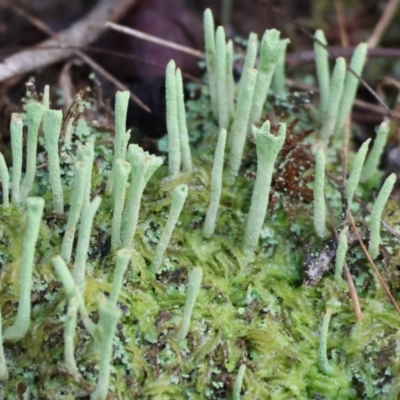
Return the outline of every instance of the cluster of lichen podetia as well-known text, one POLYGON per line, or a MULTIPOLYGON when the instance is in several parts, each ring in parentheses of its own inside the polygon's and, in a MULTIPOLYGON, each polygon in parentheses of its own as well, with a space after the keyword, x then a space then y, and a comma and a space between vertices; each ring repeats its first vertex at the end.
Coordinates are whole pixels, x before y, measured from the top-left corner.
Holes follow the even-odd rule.
MULTIPOLYGON (((52 264, 65 289, 68 305, 64 331, 64 363, 71 374, 77 374, 74 339, 79 315, 86 329, 101 349, 98 382, 91 399, 105 399, 108 393, 113 341, 117 324, 121 313, 117 304, 130 259, 139 218, 142 196, 148 182, 162 163, 162 157, 150 155, 134 144, 128 145, 130 132, 126 132, 126 118, 129 96, 129 92, 117 92, 115 106, 115 122, 114 159, 105 190, 105 196, 111 196, 113 205, 112 223, 110 228, 111 248, 116 254, 116 264, 109 299, 102 298, 99 304, 100 319, 97 324, 92 321, 86 308, 84 298, 87 257, 94 218, 101 204, 101 198, 97 196, 91 199, 92 171, 95 155, 93 140, 89 141, 77 151, 72 195, 60 254, 52 257, 52 264), (75 238, 77 238, 72 274, 67 265, 71 263, 75 238)), ((263 123, 260 128, 255 126, 260 120, 274 73, 283 74, 275 68, 283 68, 282 60, 288 40, 280 40, 277 30, 267 30, 261 42, 258 66, 254 68, 258 49, 257 36, 250 34, 242 76, 237 90, 232 77, 233 46, 231 41, 226 44, 224 30, 220 26, 215 33, 211 12, 207 9, 205 16, 206 62, 210 86, 211 108, 220 128, 211 175, 211 191, 209 204, 201 234, 207 239, 212 238, 215 230, 223 183, 233 187, 241 166, 248 133, 251 129, 255 139, 257 155, 257 171, 249 209, 243 229, 242 248, 247 264, 253 261, 267 213, 269 194, 276 160, 285 140, 286 124, 280 124, 277 135, 272 134, 269 120, 263 123), (225 157, 227 161, 226 181, 223 178, 225 157)), ((17 315, 13 325, 2 328, 0 319, 0 378, 5 381, 8 377, 7 362, 4 355, 3 342, 17 342, 27 335, 31 318, 31 298, 34 257, 45 204, 42 197, 29 197, 35 178, 38 136, 41 125, 44 135, 53 211, 59 215, 64 214, 64 189, 60 173, 59 144, 62 122, 62 112, 49 109, 48 100, 42 102, 30 101, 26 106, 27 141, 25 176, 22 180, 23 154, 23 121, 19 115, 13 113, 10 126, 13 164, 11 182, 4 158, 0 153, 0 177, 3 188, 3 207, 8 207, 11 190, 11 203, 26 210, 27 223, 19 272, 19 299, 17 315)), ((358 80, 346 68, 344 59, 338 59, 331 80, 329 74, 327 52, 316 45, 317 72, 321 91, 320 117, 322 126, 315 148, 314 217, 315 233, 322 238, 326 237, 325 170, 325 153, 332 135, 342 130, 355 96, 358 80)), ((171 60, 166 69, 167 128, 169 134, 168 157, 169 181, 178 180, 182 172, 190 176, 193 169, 186 118, 181 72, 171 60)), ((368 179, 375 173, 388 133, 388 125, 385 121, 379 128, 375 142, 366 161, 369 141, 364 143, 356 155, 345 188, 347 207, 350 207, 359 181, 368 179)), ((167 248, 188 195, 188 185, 176 184, 172 191, 170 211, 148 270, 155 275, 160 268, 167 248)), ((396 181, 393 173, 386 180, 373 207, 370 218, 369 252, 374 259, 379 255, 380 221, 384 206, 396 181)), ((203 271, 201 266, 194 266, 189 275, 186 302, 176 340, 181 342, 189 332, 192 311, 201 286, 203 271)), ((322 324, 318 360, 322 372, 329 375, 332 371, 327 359, 326 346, 330 318, 332 310, 328 308, 322 324)), ((335 265, 335 277, 340 280, 348 246, 346 233, 349 228, 345 227, 340 232, 335 265)), ((366 47, 363 43, 356 49, 350 65, 360 75, 365 59, 366 47)), ((241 362, 233 390, 233 399, 239 399, 246 366, 241 362)), ((317 32, 316 37, 324 43, 323 32, 317 32)))

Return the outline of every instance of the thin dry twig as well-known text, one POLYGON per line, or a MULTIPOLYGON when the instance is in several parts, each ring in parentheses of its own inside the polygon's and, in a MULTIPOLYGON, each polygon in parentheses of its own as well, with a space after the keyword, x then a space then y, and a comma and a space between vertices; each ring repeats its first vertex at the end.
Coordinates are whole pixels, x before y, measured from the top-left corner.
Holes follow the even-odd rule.
MULTIPOLYGON (((84 53, 78 49, 73 49, 74 53, 83 61, 87 64, 95 71, 111 82, 120 90, 129 90, 126 86, 101 66, 89 56, 84 53)), ((37 28, 45 33, 55 40, 57 40, 60 44, 64 44, 62 39, 59 34, 55 32, 39 19, 31 15, 21 8, 13 5, 7 6, 14 12, 18 14, 27 20, 33 25, 37 28)), ((130 92, 131 99, 147 112, 151 112, 150 108, 141 101, 134 93, 130 92)))
POLYGON ((198 58, 206 58, 204 53, 189 47, 177 44, 177 43, 166 40, 156 36, 152 35, 130 28, 124 26, 116 23, 110 22, 106 22, 105 26, 110 28, 113 30, 147 41, 166 47, 168 47, 180 51, 198 58))
POLYGON ((384 11, 380 19, 374 29, 367 43, 369 48, 375 48, 379 43, 385 31, 394 17, 396 11, 400 3, 400 0, 390 0, 386 6, 384 11))
MULTIPOLYGON (((349 288, 349 292, 350 298, 352 302, 355 314, 358 321, 362 320, 362 313, 359 300, 354 283, 353 279, 350 272, 346 261, 344 261, 344 265, 345 277, 349 288)), ((330 220, 332 225, 335 238, 338 244, 339 236, 336 227, 335 218, 331 207, 327 201, 326 203, 328 208, 330 220)))
POLYGON ((337 17, 342 47, 348 47, 349 45, 349 40, 348 35, 346 30, 345 17, 344 13, 343 4, 341 0, 335 0, 334 3, 337 17))
POLYGON ((0 65, 0 83, 15 76, 27 73, 54 63, 69 58, 75 52, 66 48, 62 45, 83 46, 96 40, 104 30, 104 23, 109 20, 113 21, 118 19, 126 13, 129 8, 135 4, 137 0, 99 0, 98 4, 94 7, 92 11, 72 25, 73 26, 58 34, 60 40, 50 39, 43 42, 38 46, 56 46, 59 48, 52 51, 40 52, 30 49, 14 54, 7 58, 0 65), (61 40, 62 44, 58 45, 61 40))
MULTIPOLYGON (((387 112, 379 106, 357 99, 354 101, 354 105, 362 109, 370 111, 380 115, 387 115, 387 112)), ((310 90, 316 93, 319 93, 319 89, 317 87, 298 82, 286 77, 285 82, 287 86, 304 90, 310 90)), ((400 112, 392 112, 391 114, 398 119, 400 119, 400 112)))
POLYGON ((350 210, 347 214, 349 220, 356 235, 360 245, 369 262, 375 273, 379 281, 386 293, 399 315, 400 315, 400 308, 397 303, 390 291, 390 290, 379 271, 376 265, 372 259, 360 235, 350 210))

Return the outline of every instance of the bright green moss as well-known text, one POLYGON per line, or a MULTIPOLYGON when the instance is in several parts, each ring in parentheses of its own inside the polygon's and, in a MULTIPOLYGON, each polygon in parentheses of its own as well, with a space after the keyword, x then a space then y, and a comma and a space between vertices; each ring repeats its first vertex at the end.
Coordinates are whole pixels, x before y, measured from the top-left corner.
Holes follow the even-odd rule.
MULTIPOLYGON (((53 213, 51 184, 46 170, 38 170, 31 192, 44 198, 46 203, 35 254, 31 302, 32 310, 28 334, 15 344, 3 344, 9 377, 0 388, 0 398, 17 399, 16 393, 34 398, 67 399, 105 397, 127 399, 228 399, 233 397, 247 399, 322 399, 397 398, 400 391, 400 360, 398 348, 399 317, 376 282, 360 249, 355 245, 350 245, 345 259, 353 275, 363 314, 361 322, 356 320, 346 284, 333 276, 335 241, 324 242, 314 233, 313 202, 305 197, 306 189, 312 190, 314 165, 297 158, 299 188, 291 182, 285 172, 293 154, 286 144, 305 129, 320 125, 304 108, 284 116, 288 129, 285 142, 277 157, 271 181, 272 196, 251 259, 242 251, 243 236, 255 184, 251 177, 257 166, 255 144, 247 140, 239 173, 231 186, 223 179, 215 231, 209 240, 202 235, 204 222, 210 200, 211 174, 219 129, 212 116, 210 100, 200 85, 191 93, 202 93, 185 104, 193 167, 191 174, 176 174, 176 178, 168 179, 168 165, 157 159, 156 166, 142 176, 139 187, 141 200, 136 212, 129 267, 114 276, 117 254, 110 248, 114 199, 103 192, 114 160, 113 139, 109 133, 90 128, 83 119, 71 135, 71 143, 60 143, 60 171, 66 216, 53 213), (68 215, 71 211, 76 148, 94 138, 95 142, 91 192, 103 197, 94 218, 86 264, 84 300, 88 315, 81 311, 74 332, 74 354, 78 376, 66 369, 64 361, 64 331, 68 297, 52 264, 53 257, 60 253, 68 215), (187 184, 188 194, 155 276, 149 269, 167 221, 173 189, 187 184), (189 273, 195 267, 202 267, 202 283, 190 316, 189 332, 181 342, 176 340, 184 313, 189 273), (332 368, 330 376, 320 370, 318 360, 321 325, 326 308, 335 307, 329 326, 326 356, 332 368), (310 277, 310 260, 317 260, 324 251, 332 255, 332 260, 311 285, 304 284, 310 277), (115 333, 104 328, 104 320, 120 313, 115 333), (101 305, 99 326, 98 298, 112 294, 112 307, 101 305), (246 371, 241 388, 234 383, 245 367, 246 371), (110 387, 101 387, 102 382, 110 376, 110 387), (296 116, 300 120, 293 128, 290 123, 296 116)), ((0 205, 0 220, 4 230, 0 245, 0 301, 3 330, 12 325, 16 314, 19 290, 19 274, 23 244, 21 234, 27 226, 24 204, 0 205)), ((388 252, 385 268, 395 298, 399 297, 398 270, 400 255, 397 239, 382 229, 381 239, 388 252)), ((330 233, 333 224, 340 229, 342 205, 337 187, 326 179, 325 197, 334 214, 327 227, 330 233)), ((332 134, 332 146, 326 150, 326 169, 339 178, 342 168, 335 152, 341 139, 332 134)), ((383 218, 396 228, 400 222, 398 203, 389 202, 383 218)), ((360 207, 356 216, 360 231, 366 234, 365 214, 360 207)), ((316 130, 302 145, 307 152, 309 143, 314 144, 319 136, 316 130)), ((373 202, 374 196, 359 187, 364 202, 373 202)), ((145 164, 153 157, 133 146, 145 164)), ((132 162, 133 176, 139 176, 139 163, 132 162)), ((75 261, 76 245, 72 246, 71 262, 75 261)), ((272 125, 271 134, 276 135, 277 127, 272 125)), ((275 106, 268 102, 263 109, 275 106)))

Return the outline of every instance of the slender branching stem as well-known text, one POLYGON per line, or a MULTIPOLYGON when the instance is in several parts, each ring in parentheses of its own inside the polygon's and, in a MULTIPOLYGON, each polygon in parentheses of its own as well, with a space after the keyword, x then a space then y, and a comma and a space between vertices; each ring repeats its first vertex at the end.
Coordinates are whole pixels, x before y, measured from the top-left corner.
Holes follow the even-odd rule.
POLYGON ((396 174, 392 173, 385 181, 372 208, 370 218, 370 237, 368 250, 373 260, 379 255, 380 235, 380 223, 383 211, 386 204, 393 189, 394 185, 396 181, 396 174))
POLYGON ((84 215, 82 215, 79 231, 74 265, 73 276, 75 283, 83 293, 85 286, 86 264, 92 228, 94 218, 97 211, 100 205, 101 201, 101 197, 95 197, 87 209, 84 215))
POLYGON ((204 236, 208 237, 208 238, 212 236, 214 232, 216 223, 216 219, 218 211, 222 189, 223 167, 224 161, 224 157, 226 141, 226 130, 222 129, 219 135, 218 141, 215 153, 214 160, 211 177, 211 190, 210 201, 204 224, 203 231, 204 236))
POLYGON ((323 116, 323 124, 320 133, 322 139, 327 143, 334 132, 335 127, 337 118, 337 115, 342 95, 344 85, 344 81, 346 73, 346 62, 344 58, 340 57, 336 61, 335 67, 333 72, 329 90, 329 99, 327 109, 323 116))
POLYGON ((73 244, 75 236, 76 226, 79 220, 83 203, 83 198, 85 193, 87 164, 81 161, 75 162, 75 171, 74 184, 72 196, 71 205, 69 212, 68 219, 62 245, 61 251, 61 255, 66 263, 70 263, 73 244))
MULTIPOLYGON (((323 119, 327 111, 329 106, 330 88, 330 79, 329 64, 328 53, 326 49, 317 42, 314 42, 314 48, 316 67, 317 76, 319 85, 320 95, 320 118, 323 119)), ((327 45, 327 42, 323 30, 316 30, 314 37, 320 42, 325 45, 327 45)))
POLYGON ((273 171, 276 158, 285 141, 286 131, 286 124, 281 124, 277 136, 270 133, 270 122, 266 121, 259 130, 253 125, 253 132, 256 141, 257 159, 257 173, 251 201, 250 209, 248 215, 245 228, 243 240, 243 249, 247 252, 253 251, 257 245, 266 214, 268 205, 269 195, 273 171))
POLYGON ((324 190, 325 186, 325 156, 322 148, 317 149, 315 160, 316 159, 315 171, 314 184, 314 228, 317 234, 321 238, 325 237, 326 230, 326 215, 325 192, 324 190))
POLYGON ((58 144, 61 131, 62 117, 62 110, 49 110, 44 114, 43 123, 43 129, 45 140, 45 145, 48 156, 48 164, 50 184, 51 184, 53 197, 53 206, 56 213, 62 214, 64 210, 63 190, 61 181, 59 153, 58 144))
POLYGON ((91 396, 91 400, 105 400, 107 397, 109 386, 111 366, 113 345, 113 341, 118 320, 120 319, 121 313, 117 306, 112 301, 104 301, 99 306, 99 311, 100 317, 99 324, 101 331, 101 348, 100 359, 99 374, 95 390, 91 396))
POLYGON ((4 340, 11 341, 17 341, 23 338, 26 334, 29 328, 31 315, 31 294, 32 286, 35 249, 43 213, 44 205, 44 198, 32 197, 27 199, 26 205, 27 209, 27 229, 24 237, 22 255, 22 259, 19 272, 19 301, 17 315, 16 319, 13 325, 7 328, 4 333, 4 340))
POLYGON ((177 102, 178 104, 178 117, 180 140, 180 147, 183 170, 190 173, 192 172, 192 163, 188 132, 186 118, 186 113, 184 99, 184 92, 182 75, 181 70, 177 67, 176 74, 177 102))
POLYGON ((27 135, 26 167, 26 171, 24 179, 21 186, 21 196, 23 200, 25 200, 32 188, 35 176, 36 170, 37 146, 39 128, 46 108, 41 104, 37 102, 32 102, 26 105, 27 117, 27 124, 28 128, 27 135))
POLYGON ((9 206, 9 189, 10 179, 9 172, 3 155, 0 151, 0 180, 2 184, 2 195, 3 205, 7 206, 8 204, 9 206))
POLYGON ((345 187, 345 191, 347 198, 349 208, 359 182, 362 169, 366 156, 368 149, 369 144, 371 139, 367 139, 362 145, 358 151, 354 159, 352 168, 348 179, 345 187))
POLYGON ((111 232, 111 246, 114 251, 119 248, 121 244, 121 229, 122 215, 125 202, 127 183, 129 175, 131 171, 131 165, 127 162, 120 159, 116 161, 115 166, 114 199, 113 216, 111 232))
POLYGON ((12 161, 13 159, 12 176, 12 190, 11 197, 13 203, 19 203, 21 200, 20 186, 21 180, 22 166, 22 162, 23 154, 22 156, 23 138, 23 123, 21 117, 17 113, 13 113, 11 117, 10 129, 11 133, 12 161))
POLYGON ((332 311, 329 307, 324 316, 321 328, 320 334, 320 338, 318 352, 318 364, 321 371, 323 373, 326 375, 330 375, 333 373, 333 369, 329 364, 327 357, 327 341, 329 325, 330 320, 332 311))
POLYGON ((192 312, 199 292, 201 287, 201 283, 203 274, 203 271, 201 267, 194 267, 190 273, 189 277, 186 300, 183 312, 182 321, 177 336, 178 343, 179 342, 186 338, 189 331, 190 324, 192 312))
POLYGON ((161 265, 164 254, 167 247, 170 241, 172 234, 182 210, 188 193, 188 189, 187 185, 180 185, 175 187, 172 193, 172 197, 170 211, 168 216, 167 221, 159 240, 153 259, 152 263, 149 269, 151 272, 155 274, 161 265))

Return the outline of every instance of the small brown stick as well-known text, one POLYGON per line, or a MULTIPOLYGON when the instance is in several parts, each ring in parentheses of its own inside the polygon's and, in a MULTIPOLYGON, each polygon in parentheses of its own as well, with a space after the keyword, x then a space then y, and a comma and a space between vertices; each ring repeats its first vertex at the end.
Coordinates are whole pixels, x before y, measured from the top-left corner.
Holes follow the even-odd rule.
MULTIPOLYGON (((58 41, 63 47, 64 43, 62 37, 56 33, 44 23, 39 19, 31 15, 19 7, 11 5, 7 7, 14 12, 18 14, 27 20, 33 25, 40 30, 44 32, 52 38, 58 41)), ((111 82, 120 90, 127 90, 127 87, 102 67, 90 57, 78 49, 73 50, 74 54, 79 57, 94 70, 111 82)), ((130 95, 131 99, 147 112, 151 112, 150 108, 141 101, 135 94, 131 92, 130 95)))
POLYGON ((374 262, 371 257, 361 237, 357 228, 353 217, 350 211, 346 214, 349 220, 356 235, 360 245, 367 258, 375 273, 378 279, 386 293, 399 315, 400 315, 400 308, 397 303, 390 291, 390 290, 383 278, 374 262))
POLYGON ((111 22, 106 22, 105 26, 110 28, 116 31, 147 41, 166 47, 168 47, 180 51, 198 58, 206 58, 204 53, 189 47, 177 44, 173 42, 146 33, 111 22))
POLYGON ((400 0, 390 0, 386 6, 384 11, 380 19, 374 29, 367 43, 369 48, 375 48, 379 43, 386 29, 392 20, 398 7, 400 3, 400 0))
POLYGON ((335 0, 334 3, 337 17, 342 47, 348 47, 349 45, 349 40, 348 35, 346 30, 345 17, 343 8, 343 4, 341 0, 335 0))
MULTIPOLYGON (((353 279, 350 272, 346 261, 344 261, 344 268, 346 280, 349 288, 349 292, 350 296, 353 306, 356 317, 359 322, 362 318, 362 313, 359 300, 354 283, 353 279)), ((334 217, 332 209, 327 201, 326 203, 328 207, 329 214, 337 244, 339 240, 339 236, 336 228, 335 223, 334 217)))

